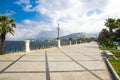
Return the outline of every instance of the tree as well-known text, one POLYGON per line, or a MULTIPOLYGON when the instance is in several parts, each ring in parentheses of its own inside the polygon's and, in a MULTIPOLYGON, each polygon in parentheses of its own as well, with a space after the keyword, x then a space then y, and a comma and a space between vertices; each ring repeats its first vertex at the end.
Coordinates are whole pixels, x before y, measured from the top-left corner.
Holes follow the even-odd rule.
POLYGON ((108 18, 105 23, 105 26, 109 28, 109 31, 110 43, 113 44, 112 33, 113 33, 113 29, 117 28, 116 23, 116 19, 110 18, 108 18))
POLYGON ((67 40, 71 41, 74 39, 70 38, 67 40))
POLYGON ((78 40, 77 38, 77 43, 81 43, 81 38, 79 38, 78 40))
POLYGON ((99 33, 98 40, 99 44, 102 45, 109 46, 110 45, 109 34, 109 33, 107 29, 101 29, 103 30, 99 33))
POLYGON ((0 54, 4 54, 5 48, 5 42, 7 32, 8 33, 12 33, 10 34, 14 35, 14 28, 16 28, 16 26, 14 22, 15 22, 15 19, 11 19, 7 17, 9 16, 0 16, 0 37, 1 43, 0 54))
POLYGON ((117 19, 115 23, 116 28, 114 32, 113 33, 113 40, 115 41, 119 39, 120 39, 120 19, 117 19))
POLYGON ((120 29, 117 29, 113 34, 113 40, 116 41, 120 41, 120 29))
POLYGON ((116 25, 117 29, 120 29, 120 19, 117 19, 116 21, 116 25))

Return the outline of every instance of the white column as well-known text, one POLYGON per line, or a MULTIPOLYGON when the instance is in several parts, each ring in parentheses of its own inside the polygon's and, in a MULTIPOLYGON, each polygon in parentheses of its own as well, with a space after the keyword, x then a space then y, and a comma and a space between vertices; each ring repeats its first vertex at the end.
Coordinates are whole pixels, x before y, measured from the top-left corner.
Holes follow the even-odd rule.
POLYGON ((120 46, 117 46, 117 49, 120 50, 120 46))
POLYGON ((60 41, 61 43, 60 39, 57 40, 58 44, 58 48, 61 48, 61 44, 60 41))
POLYGON ((71 45, 71 41, 69 41, 70 46, 71 45))
POLYGON ((25 50, 26 52, 30 52, 30 40, 26 40, 25 43, 25 50))
POLYGON ((78 42, 81 43, 81 40, 78 42))
POLYGON ((77 46, 77 42, 76 40, 76 44, 77 46))

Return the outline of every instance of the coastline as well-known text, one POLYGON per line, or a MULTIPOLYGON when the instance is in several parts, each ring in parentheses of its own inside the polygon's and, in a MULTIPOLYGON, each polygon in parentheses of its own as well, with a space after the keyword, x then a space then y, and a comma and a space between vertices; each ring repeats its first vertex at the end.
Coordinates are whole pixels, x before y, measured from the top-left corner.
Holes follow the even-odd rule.
MULTIPOLYGON (((39 49, 32 50, 29 52, 24 52, 26 51, 20 52, 13 52, 1 55, 0 54, 0 58, 8 58, 13 57, 18 55, 29 54, 33 54, 35 52, 42 52, 46 50, 50 50, 57 49, 57 47, 53 47, 49 48, 39 49)), ((66 46, 61 46, 64 47, 66 46)))

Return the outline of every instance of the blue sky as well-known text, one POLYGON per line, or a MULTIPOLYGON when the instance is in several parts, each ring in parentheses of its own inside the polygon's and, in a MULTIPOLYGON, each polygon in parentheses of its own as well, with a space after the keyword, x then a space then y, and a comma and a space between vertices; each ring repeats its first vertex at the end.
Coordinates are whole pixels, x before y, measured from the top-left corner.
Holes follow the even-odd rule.
POLYGON ((120 12, 119 7, 120 7, 119 3, 120 1, 118 0, 0 0, 0 15, 6 15, 10 17, 11 18, 15 18, 17 27, 15 30, 15 35, 13 36, 10 34, 7 35, 7 39, 10 40, 22 40, 34 38, 56 38, 57 36, 57 32, 56 27, 58 22, 60 25, 61 30, 60 31, 60 35, 63 36, 68 34, 80 32, 95 33, 100 32, 102 28, 105 28, 104 23, 106 19, 110 17, 113 18, 120 18, 120 12))
MULTIPOLYGON (((15 18, 16 20, 16 22, 20 22, 25 19, 29 19, 43 21, 50 21, 48 19, 50 18, 46 16, 39 13, 35 11, 25 11, 23 8, 28 4, 22 3, 20 5, 16 3, 21 1, 17 0, 0 0, 0 6, 1 4, 0 9, 0 13, 3 14, 10 16, 11 18, 15 18)), ((36 5, 37 5, 35 1, 37 0, 30 0, 30 3, 34 8, 36 5)), ((29 1, 29 0, 25 0, 27 1, 29 1)), ((24 1, 26 1, 24 0, 22 0, 24 1)))

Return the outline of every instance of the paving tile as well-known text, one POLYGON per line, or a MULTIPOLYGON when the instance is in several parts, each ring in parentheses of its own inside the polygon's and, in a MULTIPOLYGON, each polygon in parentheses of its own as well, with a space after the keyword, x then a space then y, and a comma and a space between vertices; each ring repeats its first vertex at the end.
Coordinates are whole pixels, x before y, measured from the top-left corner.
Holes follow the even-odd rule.
POLYGON ((63 61, 69 60, 73 61, 67 57, 49 57, 48 55, 48 61, 52 60, 53 61, 57 61, 62 60, 63 61))
POLYGON ((49 70, 52 71, 68 71, 81 70, 85 70, 85 69, 73 62, 49 62, 49 70))
POLYGON ((29 55, 25 56, 19 60, 25 60, 38 61, 42 61, 40 60, 45 61, 45 56, 33 55, 29 55))
POLYGON ((88 72, 69 72, 67 73, 53 73, 49 74, 51 75, 51 80, 57 80, 55 79, 60 80, 100 80, 88 72))
MULTIPOLYGON (((111 79, 110 75, 102 58, 101 54, 101 50, 99 50, 97 44, 94 42, 90 43, 87 43, 75 45, 68 46, 66 47, 61 47, 59 50, 58 48, 41 50, 34 50, 29 53, 28 53, 19 60, 17 61, 6 69, 3 73, 0 74, 0 80, 47 80, 46 77, 48 76, 51 78, 49 79, 52 80, 111 80, 111 79), (46 66, 46 62, 47 62, 48 62, 48 66, 46 66), (45 74, 50 74, 50 76, 45 74), (46 61, 46 57, 47 57, 47 61, 46 61), (45 50, 47 52, 45 53, 45 50)), ((16 55, 16 56, 4 58, 0 58, 0 70, 4 69, 6 67, 21 56, 22 55, 16 55)))
POLYGON ((44 73, 16 73, 18 74, 14 73, 4 73, 0 75, 0 80, 46 80, 46 74, 44 73))
POLYGON ((106 71, 108 70, 103 70, 101 71, 92 71, 92 72, 102 78, 102 80, 111 80, 111 78, 107 75, 111 75, 106 71))
POLYGON ((80 61, 82 62, 78 62, 86 68, 90 70, 91 69, 104 69, 105 70, 106 69, 105 65, 103 61, 91 61, 93 62, 89 61, 84 62, 80 61))
POLYGON ((7 71, 45 71, 45 63, 43 62, 16 62, 16 63, 6 70, 7 71))
POLYGON ((4 62, 0 62, 0 71, 4 69, 5 68, 7 68, 5 67, 12 63, 11 60, 9 63, 8 59, 6 62, 4 59, 4 62))

